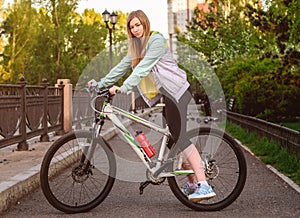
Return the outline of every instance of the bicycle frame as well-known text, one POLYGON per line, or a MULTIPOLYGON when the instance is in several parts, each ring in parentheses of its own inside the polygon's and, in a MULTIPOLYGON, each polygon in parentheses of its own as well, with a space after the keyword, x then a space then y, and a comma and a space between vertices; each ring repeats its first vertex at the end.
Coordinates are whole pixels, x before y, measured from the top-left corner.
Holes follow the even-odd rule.
MULTIPOLYGON (((155 171, 161 167, 166 153, 167 144, 168 140, 171 135, 168 126, 164 128, 154 123, 144 119, 129 112, 119 108, 111 104, 107 101, 104 101, 103 106, 101 111, 99 111, 93 107, 94 110, 100 114, 100 117, 108 117, 113 123, 117 129, 119 129, 122 135, 131 147, 136 153, 140 159, 151 173, 155 173, 155 171), (141 147, 136 139, 127 129, 117 116, 116 114, 120 115, 134 121, 135 122, 143 125, 163 135, 163 139, 158 153, 157 161, 154 168, 153 161, 149 158, 141 147)), ((158 177, 164 177, 173 176, 177 174, 194 174, 193 170, 176 170, 176 171, 165 173, 160 173, 158 177)), ((178 166, 181 166, 182 160, 178 160, 178 166)), ((94 103, 97 98, 97 96, 94 100, 94 103)))
POLYGON ((116 128, 118 128, 123 136, 141 160, 147 167, 151 172, 153 172, 160 167, 164 157, 165 152, 168 139, 170 136, 170 134, 168 126, 165 128, 151 122, 124 110, 112 105, 109 103, 105 102, 103 106, 103 115, 108 117, 112 121, 116 128), (127 129, 119 119, 116 114, 123 116, 137 123, 141 124, 162 134, 163 134, 163 139, 158 155, 158 161, 155 168, 152 167, 152 160, 148 157, 135 138, 127 129))

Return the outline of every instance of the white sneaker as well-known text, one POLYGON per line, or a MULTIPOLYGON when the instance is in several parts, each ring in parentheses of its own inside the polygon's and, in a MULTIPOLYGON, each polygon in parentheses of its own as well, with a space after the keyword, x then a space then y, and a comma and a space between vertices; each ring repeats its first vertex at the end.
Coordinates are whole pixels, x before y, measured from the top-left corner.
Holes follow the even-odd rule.
POLYGON ((209 199, 215 196, 217 196, 216 195, 211 186, 202 185, 198 184, 198 186, 196 190, 192 194, 188 195, 188 199, 193 202, 198 202, 202 200, 209 199))

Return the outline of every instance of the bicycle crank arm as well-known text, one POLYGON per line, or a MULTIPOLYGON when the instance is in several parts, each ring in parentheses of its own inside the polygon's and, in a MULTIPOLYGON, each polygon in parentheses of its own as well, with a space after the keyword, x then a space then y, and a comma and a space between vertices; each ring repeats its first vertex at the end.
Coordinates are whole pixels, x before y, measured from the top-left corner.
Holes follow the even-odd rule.
POLYGON ((141 196, 143 194, 143 190, 151 183, 150 181, 146 181, 141 183, 140 184, 140 188, 139 186, 140 194, 141 196))

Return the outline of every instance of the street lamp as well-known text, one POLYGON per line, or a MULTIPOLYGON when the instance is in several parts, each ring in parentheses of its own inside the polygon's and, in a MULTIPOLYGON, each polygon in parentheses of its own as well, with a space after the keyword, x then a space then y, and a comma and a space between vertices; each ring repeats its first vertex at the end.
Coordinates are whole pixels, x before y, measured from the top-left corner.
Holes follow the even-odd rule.
POLYGON ((102 14, 104 22, 105 22, 106 26, 106 27, 109 31, 109 48, 110 64, 110 70, 112 67, 112 32, 115 28, 115 24, 117 23, 117 17, 118 15, 114 12, 113 12, 110 14, 106 9, 102 14), (110 22, 112 26, 111 28, 108 23, 110 20, 110 22))

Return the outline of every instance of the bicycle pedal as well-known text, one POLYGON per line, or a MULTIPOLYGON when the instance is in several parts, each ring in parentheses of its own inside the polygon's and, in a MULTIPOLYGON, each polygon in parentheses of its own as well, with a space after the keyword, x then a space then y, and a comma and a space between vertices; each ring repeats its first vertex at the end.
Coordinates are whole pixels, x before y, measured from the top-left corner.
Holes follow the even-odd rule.
POLYGON ((140 188, 139 186, 140 194, 141 196, 143 194, 143 190, 151 183, 150 181, 146 181, 141 183, 140 184, 140 188))

